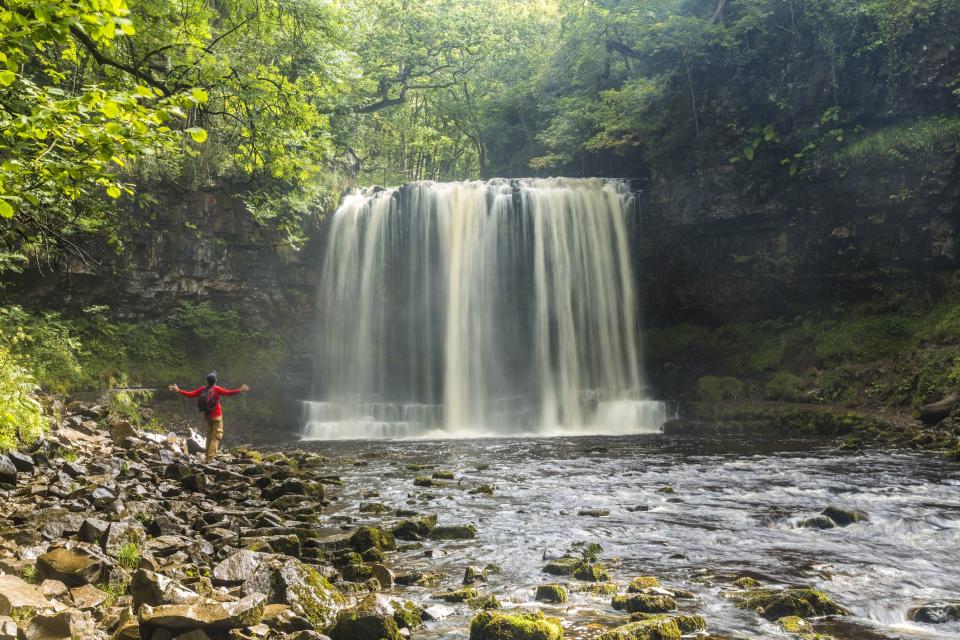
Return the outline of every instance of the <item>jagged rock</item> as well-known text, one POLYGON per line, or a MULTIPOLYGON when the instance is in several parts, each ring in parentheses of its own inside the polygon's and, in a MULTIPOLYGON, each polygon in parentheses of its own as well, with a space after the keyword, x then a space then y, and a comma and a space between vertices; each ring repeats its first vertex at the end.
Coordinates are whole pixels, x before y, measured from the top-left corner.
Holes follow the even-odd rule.
POLYGON ((0 616, 16 616, 25 609, 44 610, 52 607, 52 603, 48 601, 36 587, 13 575, 0 575, 0 616))
POLYGON ((38 573, 44 578, 59 580, 70 586, 77 586, 98 581, 104 566, 99 559, 64 548, 57 548, 38 557, 36 563, 38 573))
POLYGON ((48 580, 43 580, 39 586, 39 589, 42 595, 48 598, 57 598, 67 595, 69 590, 67 586, 62 582, 58 580, 48 580))
POLYGON ((241 592, 247 594, 260 592, 267 595, 267 603, 272 604, 289 604, 298 615, 302 615, 318 628, 325 628, 334 622, 337 615, 344 605, 344 598, 331 584, 312 567, 292 558, 272 558, 260 564, 253 573, 242 585, 241 592))
POLYGON ((102 547, 107 554, 111 555, 115 555, 120 548, 127 544, 135 544, 139 549, 143 547, 146 540, 146 533, 141 522, 134 518, 124 518, 126 519, 111 523, 106 534, 102 539, 102 547))
POLYGON ((236 602, 220 602, 207 598, 199 598, 187 603, 155 606, 144 605, 139 609, 138 616, 141 627, 160 627, 170 629, 219 629, 223 630, 246 627, 258 624, 262 619, 267 596, 260 593, 248 595, 236 602))
POLYGON ((106 521, 96 518, 85 518, 79 529, 78 536, 82 541, 95 544, 101 545, 110 527, 110 523, 106 521))
POLYGON ((0 453, 0 484, 16 484, 18 472, 17 469, 10 459, 4 454, 0 453))
POLYGON ((33 459, 30 455, 16 451, 8 451, 6 456, 16 469, 19 472, 29 473, 33 471, 35 467, 35 463, 33 459))
POLYGON ((486 611, 479 614, 472 619, 470 629, 470 640, 561 640, 563 636, 563 628, 559 618, 547 617, 540 612, 523 612, 510 614, 499 612, 486 611))
POLYGON ((955 621, 960 621, 960 603, 946 603, 942 604, 928 604, 908 610, 908 619, 918 622, 930 624, 940 624, 955 621))
POLYGON ((191 428, 185 442, 189 454, 198 454, 205 453, 206 449, 206 441, 205 437, 196 432, 191 428))
POLYGON ((70 589, 69 593, 75 607, 80 610, 85 610, 97 608, 109 598, 109 594, 90 584, 70 589))
POLYGON ((90 495, 90 500, 94 506, 101 509, 116 501, 117 497, 108 489, 104 487, 97 487, 90 495))
POLYGON ((88 613, 69 609, 55 614, 41 614, 33 617, 28 624, 24 634, 27 640, 73 640, 81 638, 85 640, 97 640, 106 637, 102 633, 96 630, 94 621, 88 613))
POLYGON ((266 554, 246 549, 243 549, 229 556, 214 567, 211 577, 214 582, 220 584, 238 584, 248 580, 260 564, 271 556, 266 554))
POLYGON ((356 607, 340 612, 336 622, 330 633, 332 640, 403 640, 393 615, 393 609, 387 600, 381 596, 371 595, 363 599, 356 607))
POLYGON ((116 420, 111 422, 109 429, 110 439, 116 444, 120 444, 129 438, 135 438, 138 436, 138 432, 134 426, 129 421, 123 420, 116 420))
POLYGON ((262 622, 276 631, 287 633, 291 633, 302 630, 307 630, 312 628, 311 623, 305 618, 296 614, 289 605, 277 604, 268 604, 265 608, 262 622))
POLYGON ((152 606, 189 603, 197 599, 201 595, 166 576, 139 568, 134 574, 129 585, 128 590, 133 599, 134 606, 138 608, 144 604, 152 606))

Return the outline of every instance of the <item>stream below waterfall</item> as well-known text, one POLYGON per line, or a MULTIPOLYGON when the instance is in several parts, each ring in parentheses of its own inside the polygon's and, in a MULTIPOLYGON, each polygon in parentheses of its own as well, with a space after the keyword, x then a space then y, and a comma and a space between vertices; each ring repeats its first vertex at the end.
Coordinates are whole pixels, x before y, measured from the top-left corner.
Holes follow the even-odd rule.
MULTIPOLYGON (((466 565, 500 564, 502 572, 480 588, 499 597, 506 607, 536 607, 563 620, 567 638, 588 639, 627 619, 610 607, 610 598, 572 592, 570 601, 560 606, 533 602, 534 587, 539 583, 565 581, 541 572, 547 557, 577 541, 601 543, 603 559, 620 558, 610 569, 622 590, 632 576, 657 575, 663 584, 694 591, 698 598, 680 609, 705 616, 710 634, 727 638, 788 637, 750 611, 737 610, 723 594, 734 578, 749 575, 768 585, 813 586, 823 590, 853 613, 841 623, 819 624, 818 630, 842 638, 960 638, 960 625, 926 625, 907 621, 906 610, 919 604, 960 600, 960 468, 935 457, 905 452, 842 453, 803 442, 747 443, 734 440, 708 441, 643 435, 623 437, 299 443, 304 447, 344 461, 338 469, 345 486, 333 489, 332 517, 352 516, 354 525, 368 518, 357 510, 362 500, 439 515, 440 524, 474 523, 479 531, 476 540, 424 543, 424 548, 400 552, 390 558, 393 569, 442 570, 450 575, 440 588, 395 587, 394 594, 432 604, 431 593, 459 586, 466 565), (870 521, 828 530, 798 528, 797 521, 814 515, 829 505, 866 511, 870 521), (494 496, 471 495, 459 488, 423 489, 413 487, 412 479, 433 469, 451 469, 463 483, 494 484, 494 496), (580 509, 610 510, 607 517, 578 516, 580 509), (429 465, 424 472, 407 469, 410 464, 429 465)), ((415 639, 467 638, 472 610, 457 604, 456 614, 415 631, 415 639)))

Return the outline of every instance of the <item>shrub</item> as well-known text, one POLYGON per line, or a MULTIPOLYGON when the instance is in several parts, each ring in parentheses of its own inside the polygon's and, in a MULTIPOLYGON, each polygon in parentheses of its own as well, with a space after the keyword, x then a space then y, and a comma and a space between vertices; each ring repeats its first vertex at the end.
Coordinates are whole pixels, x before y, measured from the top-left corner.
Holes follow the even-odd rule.
POLYGON ((119 566, 130 571, 133 571, 140 567, 141 555, 140 550, 136 543, 132 542, 127 542, 118 549, 116 558, 119 566))
POLYGON ((745 389, 744 384, 736 378, 729 377, 703 376, 697 382, 697 388, 699 399, 710 402, 716 402, 724 400, 735 400, 743 397, 745 389))
POLYGON ((6 345, 0 343, 0 450, 8 450, 15 447, 18 442, 30 442, 40 436, 46 428, 46 421, 41 406, 34 396, 37 389, 36 383, 21 359, 14 355, 6 345))
POLYGON ((803 390, 803 380, 799 377, 788 372, 780 372, 773 376, 765 385, 763 389, 763 398, 769 400, 778 400, 794 402, 801 402, 807 399, 807 395, 803 390))

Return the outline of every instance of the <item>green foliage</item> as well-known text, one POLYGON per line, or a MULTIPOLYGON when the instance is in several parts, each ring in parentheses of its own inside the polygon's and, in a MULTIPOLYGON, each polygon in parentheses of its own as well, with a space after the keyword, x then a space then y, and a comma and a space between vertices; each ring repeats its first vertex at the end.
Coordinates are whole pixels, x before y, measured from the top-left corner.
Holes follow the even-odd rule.
POLYGON ((717 402, 725 400, 736 400, 744 397, 745 389, 743 382, 733 377, 704 376, 697 380, 697 392, 700 399, 709 402, 717 402))
POLYGON ((960 148, 960 117, 935 116, 904 124, 892 125, 865 135, 842 149, 838 154, 838 159, 855 167, 864 165, 868 163, 900 166, 918 159, 925 160, 930 156, 946 153, 957 153, 960 148))
POLYGON ((6 343, 7 338, 5 333, 0 333, 0 451, 14 448, 20 443, 31 442, 41 435, 47 426, 42 407, 35 398, 36 384, 22 358, 17 356, 6 343))
POLYGON ((793 402, 801 402, 807 399, 806 394, 803 389, 804 383, 803 379, 793 374, 786 372, 779 372, 772 377, 763 387, 763 398, 769 400, 779 400, 793 402))
POLYGON ((129 571, 133 571, 139 568, 141 557, 141 552, 139 546, 134 542, 129 542, 122 545, 117 551, 116 556, 117 564, 121 567, 129 571))

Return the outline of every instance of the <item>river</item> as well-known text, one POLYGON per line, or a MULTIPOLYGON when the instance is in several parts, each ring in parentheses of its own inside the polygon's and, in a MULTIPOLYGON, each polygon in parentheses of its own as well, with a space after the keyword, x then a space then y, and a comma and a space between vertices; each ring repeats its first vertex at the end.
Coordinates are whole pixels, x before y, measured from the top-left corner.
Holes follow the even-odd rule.
MULTIPOLYGON (((423 441, 312 442, 299 445, 341 460, 338 468, 344 482, 330 511, 331 518, 351 517, 356 525, 367 517, 357 510, 361 501, 377 500, 389 506, 439 514, 440 524, 474 523, 479 531, 476 541, 426 542, 424 549, 402 551, 390 559, 394 569, 440 569, 451 575, 442 587, 457 588, 466 565, 500 564, 503 573, 491 576, 482 590, 499 596, 505 607, 534 606, 562 618, 568 638, 585 639, 626 619, 610 607, 610 596, 596 597, 571 591, 571 601, 559 606, 533 602, 534 586, 558 580, 541 572, 546 558, 579 540, 602 544, 601 558, 617 558, 610 571, 622 587, 634 576, 657 575, 663 584, 693 590, 698 598, 680 609, 705 616, 709 632, 719 637, 746 638, 784 637, 775 625, 734 606, 723 594, 736 577, 749 575, 771 585, 816 586, 853 613, 841 623, 823 624, 818 630, 843 638, 960 638, 960 625, 925 625, 905 620, 910 606, 958 599, 960 592, 960 469, 935 457, 905 452, 841 453, 804 442, 748 443, 736 440, 694 440, 654 435, 635 436, 423 441), (829 504, 866 511, 870 521, 828 530, 799 528, 798 520, 815 515, 829 504), (462 485, 493 484, 494 496, 472 495, 460 488, 415 489, 413 477, 438 469, 453 470, 462 485), (581 509, 609 510, 604 518, 578 515, 581 509), (407 469, 410 464, 428 465, 424 471, 407 469)), ((414 638, 467 638, 471 610, 460 604, 456 615, 414 632, 414 638)), ((429 603, 435 588, 396 588, 395 594, 429 603)))

